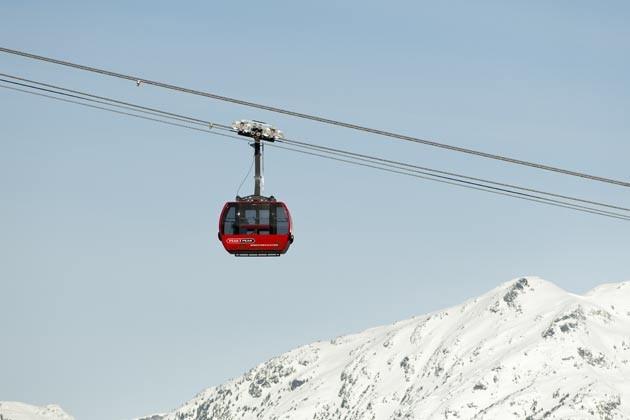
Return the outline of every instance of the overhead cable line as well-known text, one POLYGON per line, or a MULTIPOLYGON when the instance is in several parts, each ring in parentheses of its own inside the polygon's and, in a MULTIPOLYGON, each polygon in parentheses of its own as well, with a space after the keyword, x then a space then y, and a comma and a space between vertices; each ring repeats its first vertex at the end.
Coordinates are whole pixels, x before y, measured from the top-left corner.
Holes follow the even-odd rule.
MULTIPOLYGON (((494 187, 477 183, 468 182, 453 178, 442 177, 427 173, 419 175, 404 168, 389 169, 376 162, 368 164, 350 160, 337 158, 318 153, 299 150, 270 143, 269 146, 347 163, 381 170, 433 181, 492 193, 555 206, 622 220, 630 221, 628 216, 599 209, 574 204, 561 201, 494 187)), ((0 85, 4 88, 76 104, 120 114, 194 130, 248 142, 245 138, 233 135, 220 133, 206 128, 200 128, 154 118, 81 102, 30 91, 23 89, 0 85)), ((216 127, 227 127, 222 124, 216 127)), ((169 118, 165 114, 163 118, 169 118)), ((36 89, 42 88, 32 87, 36 89)))
MULTIPOLYGON (((390 160, 381 158, 313 144, 284 138, 282 142, 300 147, 321 151, 325 153, 350 157, 354 159, 380 163, 380 165, 415 171, 426 171, 438 174, 461 178, 493 185, 555 197, 630 212, 630 208, 623 207, 539 190, 455 173, 390 160)), ((2 81, 44 91, 82 99, 101 104, 105 104, 126 109, 174 119, 207 127, 220 129, 232 132, 232 127, 192 117, 121 101, 105 97, 23 78, 8 74, 0 73, 0 76, 44 86, 49 89, 40 88, 21 83, 0 79, 2 81), (55 91, 51 89, 55 89, 73 93, 71 95, 55 91), (81 98, 84 96, 89 98, 81 98), (91 99, 98 98, 98 100, 91 99)))
MULTIPOLYGON (((110 105, 128 109, 139 110, 156 115, 168 116, 172 118, 193 123, 198 123, 212 128, 213 126, 222 127, 229 130, 231 127, 191 117, 173 113, 126 102, 92 94, 49 84, 27 79, 4 73, 0 73, 0 77, 5 77, 57 90, 57 91, 41 88, 37 89, 50 92, 61 95, 80 99, 92 102, 110 105), (69 92, 69 94, 62 92, 69 92)), ((0 81, 32 88, 36 87, 12 81, 0 79, 0 81)))
POLYGON ((457 182, 430 178, 426 176, 418 175, 412 172, 408 172, 395 170, 359 162, 329 156, 316 153, 279 146, 271 144, 272 147, 288 150, 304 154, 320 157, 327 159, 380 170, 393 173, 414 177, 456 186, 490 193, 539 203, 593 214, 623 220, 630 221, 630 217, 625 215, 577 205, 570 203, 553 200, 542 197, 533 198, 525 196, 517 192, 505 192, 488 189, 489 187, 480 187, 469 185, 463 185, 457 182))
POLYGON ((288 139, 283 139, 282 142, 297 145, 310 149, 323 151, 330 154, 337 154, 350 157, 359 160, 367 160, 379 163, 384 166, 398 167, 412 172, 426 171, 485 183, 508 188, 516 189, 549 196, 566 199, 573 201, 596 205, 630 212, 630 208, 613 205, 589 200, 549 192, 485 179, 481 178, 464 175, 451 172, 404 163, 367 155, 316 145, 288 139))
POLYGON ((17 91, 64 102, 71 103, 114 113, 138 118, 170 125, 189 129, 208 133, 221 136, 235 138, 239 140, 247 140, 237 137, 217 132, 186 125, 140 115, 100 106, 92 105, 88 103, 83 103, 78 101, 52 96, 54 95, 43 94, 9 86, 0 85, 1 88, 17 91))
POLYGON ((367 127, 312 115, 243 100, 178 86, 97 68, 69 62, 16 50, 0 47, 1 52, 78 69, 135 82, 138 85, 145 84, 222 101, 305 119, 388 137, 478 156, 534 168, 592 180, 626 187, 630 187, 630 182, 617 180, 542 164, 522 160, 461 147, 415 137, 367 127))

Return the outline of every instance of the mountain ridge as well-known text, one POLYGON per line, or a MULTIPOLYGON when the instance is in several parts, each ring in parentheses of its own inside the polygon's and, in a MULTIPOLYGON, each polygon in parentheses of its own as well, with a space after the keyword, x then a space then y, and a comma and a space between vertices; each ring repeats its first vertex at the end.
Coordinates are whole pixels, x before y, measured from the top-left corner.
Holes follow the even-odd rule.
POLYGON ((74 420, 74 418, 68 414, 59 406, 55 404, 51 404, 44 406, 37 406, 20 402, 10 401, 0 401, 0 420, 74 420))
POLYGON ((205 389, 175 411, 141 418, 137 420, 313 419, 318 420, 398 419, 411 418, 434 419, 467 418, 537 419, 541 418, 630 419, 630 387, 623 378, 630 377, 630 306, 630 283, 604 284, 582 295, 572 294, 545 280, 530 276, 506 282, 486 293, 449 308, 389 325, 370 328, 364 331, 302 346, 260 364, 243 375, 218 386, 205 389))

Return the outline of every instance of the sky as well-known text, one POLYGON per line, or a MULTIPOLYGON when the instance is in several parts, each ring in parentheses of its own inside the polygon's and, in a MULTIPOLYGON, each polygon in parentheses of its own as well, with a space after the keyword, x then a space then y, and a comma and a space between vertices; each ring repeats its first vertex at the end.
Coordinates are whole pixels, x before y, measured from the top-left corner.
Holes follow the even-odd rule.
MULTIPOLYGON (((79 420, 122 420, 172 410, 202 390, 243 374, 255 365, 295 347, 416 316, 457 304, 522 275, 538 275, 573 293, 583 293, 600 284, 630 280, 629 223, 268 148, 265 157, 265 191, 288 204, 294 223, 295 244, 280 258, 235 258, 225 253, 216 235, 220 209, 235 196, 252 160, 247 143, 0 89, 0 332, 0 398, 40 405, 57 403, 79 420)), ((630 5, 626 2, 553 1, 343 2, 323 1, 312 3, 282 1, 221 3, 32 1, 7 2, 0 17, 1 46, 181 86, 573 170, 628 181, 630 85, 630 5)), ((629 207, 630 197, 626 188, 545 172, 142 85, 0 53, 1 72, 227 124, 242 118, 266 121, 283 130, 289 138, 629 207)), ((244 184, 241 195, 254 189, 251 180, 244 184)))

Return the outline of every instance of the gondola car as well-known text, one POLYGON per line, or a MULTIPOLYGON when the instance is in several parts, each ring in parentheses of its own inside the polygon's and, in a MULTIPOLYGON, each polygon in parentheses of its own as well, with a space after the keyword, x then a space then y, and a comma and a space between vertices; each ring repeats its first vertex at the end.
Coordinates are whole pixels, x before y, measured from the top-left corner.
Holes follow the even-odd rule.
POLYGON ((220 216, 218 236, 226 251, 236 256, 278 256, 286 253, 294 239, 292 232, 291 219, 287 206, 282 202, 276 201, 272 196, 262 201, 238 201, 226 203, 220 216))

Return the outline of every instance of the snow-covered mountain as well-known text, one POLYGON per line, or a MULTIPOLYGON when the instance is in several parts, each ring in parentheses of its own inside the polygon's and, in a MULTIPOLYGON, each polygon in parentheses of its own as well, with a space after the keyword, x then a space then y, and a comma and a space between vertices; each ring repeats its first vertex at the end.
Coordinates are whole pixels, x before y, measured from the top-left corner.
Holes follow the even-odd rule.
POLYGON ((327 419, 364 420, 405 419, 630 419, 630 282, 600 286, 583 296, 571 294, 540 278, 528 277, 506 283, 481 296, 451 308, 390 325, 370 329, 363 332, 301 347, 259 365, 242 376, 220 386, 206 389, 174 412, 146 417, 142 420, 327 419))
POLYGON ((40 407, 18 402, 0 402, 0 420, 74 420, 74 418, 66 413, 57 405, 47 405, 43 407, 40 407))

